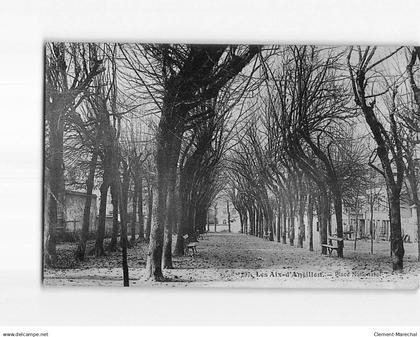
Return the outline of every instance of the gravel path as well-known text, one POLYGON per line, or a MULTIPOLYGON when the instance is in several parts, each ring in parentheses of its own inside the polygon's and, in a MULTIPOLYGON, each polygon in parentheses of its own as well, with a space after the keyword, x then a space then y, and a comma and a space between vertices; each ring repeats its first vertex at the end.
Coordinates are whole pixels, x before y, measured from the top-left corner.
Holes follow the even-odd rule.
MULTIPOLYGON (((416 244, 406 244, 405 269, 403 273, 392 273, 388 242, 375 242, 375 255, 370 254, 370 241, 357 241, 357 251, 353 250, 353 241, 345 241, 344 259, 338 259, 335 252, 330 256, 321 256, 318 243, 314 242, 315 252, 309 252, 307 248, 298 248, 275 242, 265 241, 259 238, 240 234, 218 233, 211 233, 199 243, 197 256, 174 257, 173 264, 175 269, 163 271, 169 281, 157 284, 143 280, 147 246, 144 242, 128 250, 130 277, 130 286, 158 286, 181 287, 194 286, 217 287, 322 288, 362 288, 413 289, 418 287, 420 282, 420 263, 416 261, 416 244)), ((49 286, 122 286, 121 258, 119 251, 102 258, 91 257, 85 262, 76 264, 72 257, 76 244, 65 244, 57 247, 60 253, 59 266, 68 268, 45 269, 44 285, 49 286)))

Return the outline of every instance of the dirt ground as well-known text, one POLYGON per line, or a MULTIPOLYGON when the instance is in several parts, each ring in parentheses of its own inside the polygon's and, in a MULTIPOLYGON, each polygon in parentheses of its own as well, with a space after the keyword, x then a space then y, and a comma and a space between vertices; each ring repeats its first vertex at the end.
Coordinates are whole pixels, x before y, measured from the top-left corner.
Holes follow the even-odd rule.
MULTIPOLYGON (((420 285, 420 263, 416 261, 417 243, 405 243, 404 272, 393 273, 389 253, 389 242, 374 242, 374 255, 370 254, 370 241, 361 240, 357 242, 357 251, 353 249, 354 241, 345 241, 344 259, 336 258, 336 251, 330 256, 322 256, 318 243, 314 242, 315 252, 308 252, 306 241, 303 249, 246 235, 229 233, 210 233, 198 243, 198 254, 194 256, 173 257, 174 269, 163 271, 168 282, 156 283, 144 281, 144 272, 147 248, 147 243, 139 243, 128 250, 130 286, 146 286, 187 287, 191 286, 216 287, 321 288, 359 288, 414 289, 420 285)), ((110 253, 105 257, 99 258, 91 257, 83 263, 76 263, 72 257, 77 244, 62 244, 57 247, 59 253, 58 268, 44 270, 44 286, 122 286, 121 252, 110 253)), ((89 241, 89 246, 95 244, 89 241)))

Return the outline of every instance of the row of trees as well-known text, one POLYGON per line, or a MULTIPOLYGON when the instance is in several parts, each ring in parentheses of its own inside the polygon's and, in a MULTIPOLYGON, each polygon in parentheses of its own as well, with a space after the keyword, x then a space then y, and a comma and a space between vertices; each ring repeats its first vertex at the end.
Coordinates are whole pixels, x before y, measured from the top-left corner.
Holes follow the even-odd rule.
MULTIPOLYGON (((153 149, 149 146, 140 144, 143 138, 140 125, 133 114, 129 124, 124 118, 132 109, 121 94, 121 90, 118 86, 117 53, 116 45, 51 43, 46 45, 45 136, 45 157, 46 171, 45 182, 49 187, 44 247, 45 263, 55 264, 57 230, 64 226, 65 190, 66 184, 86 191, 87 196, 84 211, 82 229, 75 257, 84 261, 86 253, 86 243, 89 232, 90 211, 94 187, 99 187, 100 195, 99 218, 94 253, 97 257, 104 255, 105 223, 107 199, 110 189, 113 208, 113 227, 111 241, 107 250, 113 251, 117 250, 117 239, 120 234, 123 256, 124 284, 128 284, 127 249, 127 223, 131 222, 131 239, 134 244, 136 217, 143 221, 143 179, 147 182, 150 196, 153 188, 153 149), (132 219, 128 218, 128 197, 130 186, 132 190, 132 219)), ((147 237, 151 227, 151 202, 149 202, 149 215, 145 233, 139 232, 139 238, 147 237)))
MULTIPOLYGON (((295 245, 294 226, 299 227, 297 245, 302 248, 308 227, 309 247, 313 248, 313 220, 315 214, 320 224, 321 242, 326 244, 332 204, 337 221, 337 235, 342 238, 342 210, 344 206, 357 204, 373 170, 385 179, 390 209, 394 269, 402 269, 404 252, 401 235, 400 199, 403 185, 407 180, 412 201, 418 206, 417 186, 418 175, 414 158, 419 114, 419 90, 416 84, 419 49, 338 48, 306 46, 265 47, 248 45, 188 45, 48 43, 46 47, 45 68, 45 152, 46 212, 44 232, 45 263, 54 264, 57 229, 64 226, 64 198, 67 185, 87 192, 81 237, 75 256, 80 260, 85 259, 92 194, 97 187, 100 192, 99 221, 93 254, 100 256, 117 248, 119 236, 123 256, 124 284, 128 286, 127 247, 139 240, 150 240, 146 270, 147 278, 158 281, 163 280, 162 268, 172 268, 172 254, 183 254, 183 236, 197 231, 204 231, 208 210, 219 194, 228 195, 240 216, 243 232, 286 241, 288 227, 290 244, 295 245), (106 205, 110 191, 113 208, 113 230, 110 245, 104 248, 106 205), (147 224, 143 223, 144 186, 147 191, 147 224), (407 66, 402 72, 394 66, 402 64, 404 55, 408 55, 407 66), (176 237, 174 252, 172 238, 174 233, 176 237), (305 213, 310 224, 305 226, 305 213), (135 233, 137 222, 141 232, 135 233), (152 222, 153 207, 156 215, 152 222), (129 202, 132 211, 129 219, 129 202)), ((339 243, 339 256, 343 256, 343 246, 339 243)))
MULTIPOLYGON (((241 136, 237 146, 229 155, 229 161, 231 198, 240 215, 243 232, 265 237, 285 243, 288 237, 291 245, 295 245, 295 226, 298 230, 297 246, 302 247, 306 235, 309 240, 309 250, 313 251, 313 222, 315 213, 319 224, 320 244, 328 245, 328 236, 333 234, 331 227, 331 214, 335 213, 337 238, 343 238, 343 206, 358 213, 362 199, 368 201, 373 213, 373 206, 380 196, 377 192, 381 185, 385 185, 389 209, 391 236, 391 248, 394 270, 402 270, 404 252, 401 225, 400 202, 405 181, 409 183, 408 193, 410 201, 418 207, 418 170, 415 158, 419 120, 418 90, 415 80, 414 66, 419 56, 417 48, 396 48, 392 50, 372 48, 327 48, 311 46, 289 46, 278 48, 276 57, 262 63, 264 82, 264 91, 261 96, 260 112, 241 136), (406 62, 408 56, 408 66, 402 70, 397 67, 406 62)), ((343 241, 338 241, 338 256, 343 258, 343 241)), ((373 239, 373 226, 371 220, 370 231, 373 239)), ((322 254, 328 253, 323 245, 322 254)))
POLYGON ((94 252, 97 257, 105 254, 104 244, 106 207, 109 189, 112 197, 114 224, 109 250, 116 250, 119 235, 123 256, 124 284, 128 286, 127 249, 128 243, 127 224, 131 223, 131 245, 136 243, 135 225, 137 212, 140 225, 139 239, 150 240, 146 269, 148 277, 155 280, 163 279, 162 268, 172 268, 172 234, 177 233, 175 254, 183 254, 183 235, 204 227, 208 207, 223 186, 218 179, 221 172, 221 160, 231 137, 231 130, 237 122, 231 116, 234 107, 243 100, 250 85, 248 77, 236 78, 260 50, 257 46, 218 46, 50 43, 46 47, 46 108, 45 145, 46 183, 49 187, 45 236, 45 263, 54 263, 57 228, 62 227, 64 205, 65 183, 76 185, 87 192, 82 233, 76 254, 77 259, 83 260, 86 254, 91 196, 96 185, 100 191, 99 221, 94 252), (149 212, 146 230, 143 236, 143 181, 147 181, 149 194, 149 212), (152 224, 153 189, 157 190, 155 219, 152 224), (132 200, 132 218, 128 219, 128 203, 132 200))

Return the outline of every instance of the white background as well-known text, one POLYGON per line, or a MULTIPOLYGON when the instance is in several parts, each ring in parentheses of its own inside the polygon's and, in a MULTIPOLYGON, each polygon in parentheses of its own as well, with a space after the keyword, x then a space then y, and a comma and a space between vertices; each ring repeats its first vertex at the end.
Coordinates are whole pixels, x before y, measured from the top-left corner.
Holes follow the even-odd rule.
POLYGON ((199 1, 187 0, 115 1, 106 0, 86 1, 2 1, 0 3, 0 273, 0 325, 12 324, 16 326, 30 325, 145 324, 211 324, 318 325, 420 325, 420 293, 411 291, 295 290, 193 289, 109 289, 74 288, 60 289, 42 289, 40 276, 41 256, 41 176, 43 52, 43 43, 50 40, 117 41, 289 43, 330 43, 334 44, 367 43, 402 45, 420 43, 420 0, 352 0, 329 0, 199 1))

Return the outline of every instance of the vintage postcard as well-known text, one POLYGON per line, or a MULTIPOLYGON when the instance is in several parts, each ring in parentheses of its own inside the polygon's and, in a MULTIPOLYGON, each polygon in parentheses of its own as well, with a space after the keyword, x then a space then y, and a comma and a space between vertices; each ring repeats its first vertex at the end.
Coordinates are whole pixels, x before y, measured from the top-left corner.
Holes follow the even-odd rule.
POLYGON ((308 288, 414 289, 420 285, 420 264, 419 134, 420 128, 420 47, 401 46, 229 45, 49 42, 45 44, 44 93, 43 286, 114 286, 308 288))

